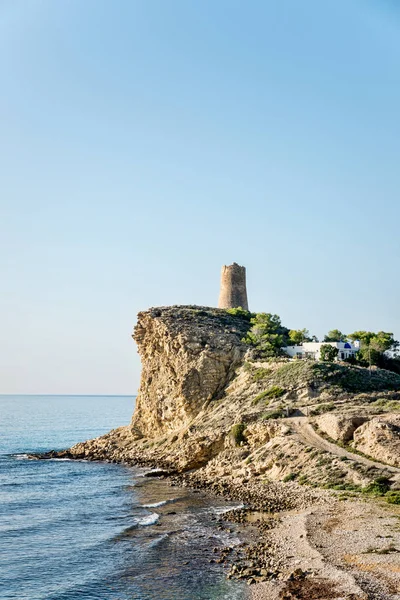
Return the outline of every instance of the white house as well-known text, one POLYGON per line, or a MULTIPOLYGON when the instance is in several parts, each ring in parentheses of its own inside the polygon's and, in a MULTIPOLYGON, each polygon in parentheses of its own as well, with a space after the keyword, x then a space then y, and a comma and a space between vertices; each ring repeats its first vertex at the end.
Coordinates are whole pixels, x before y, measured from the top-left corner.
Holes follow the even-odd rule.
POLYGON ((288 346, 282 349, 291 357, 303 359, 306 358, 316 360, 320 360, 321 346, 328 344, 338 349, 337 360, 343 360, 355 355, 358 351, 360 347, 360 341, 355 341, 354 343, 348 342, 304 342, 302 345, 288 346))

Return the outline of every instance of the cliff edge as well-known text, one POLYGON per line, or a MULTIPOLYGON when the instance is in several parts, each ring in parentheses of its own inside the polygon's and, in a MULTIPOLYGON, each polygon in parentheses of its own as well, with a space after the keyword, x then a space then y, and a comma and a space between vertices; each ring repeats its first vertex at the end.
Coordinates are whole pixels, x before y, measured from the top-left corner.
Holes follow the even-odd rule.
MULTIPOLYGON (((224 517, 240 523, 260 518, 256 542, 243 550, 238 546, 230 576, 256 583, 252 600, 281 600, 289 598, 341 598, 350 600, 400 600, 400 577, 398 573, 399 532, 397 528, 400 499, 400 375, 378 369, 370 370, 345 364, 286 359, 254 360, 251 349, 242 340, 251 326, 246 313, 233 314, 223 309, 189 306, 151 308, 139 314, 133 336, 142 360, 141 383, 131 424, 114 430, 101 437, 78 444, 66 451, 49 453, 43 458, 60 457, 118 462, 159 468, 151 474, 172 475, 175 483, 206 489, 242 503, 247 507, 224 517), (386 542, 386 528, 390 528, 391 543, 386 542), (371 496, 380 502, 365 503, 371 496), (272 512, 281 514, 279 519, 270 517, 272 512)), ((234 549, 230 548, 217 562, 225 561, 234 549)))
POLYGON ((156 466, 178 473, 200 468, 190 477, 232 485, 251 476, 252 482, 291 479, 317 487, 361 489, 379 476, 389 477, 399 487, 400 448, 397 442, 398 420, 396 412, 400 407, 400 375, 377 369, 373 371, 343 364, 288 360, 284 358, 266 361, 253 361, 248 346, 242 341, 250 326, 248 318, 219 309, 192 306, 157 307, 140 313, 133 336, 142 360, 141 383, 131 424, 117 429, 99 438, 78 444, 66 452, 70 456, 156 466), (388 433, 383 444, 381 433, 371 434, 383 430, 382 412, 388 433))
POLYGON ((243 361, 243 357, 247 349, 241 340, 249 328, 249 321, 229 315, 225 310, 186 306, 156 308, 139 313, 137 325, 134 330, 133 338, 137 344, 142 363, 141 382, 131 426, 132 434, 136 437, 154 437, 185 427, 210 402, 220 397, 235 374, 235 370, 243 361))

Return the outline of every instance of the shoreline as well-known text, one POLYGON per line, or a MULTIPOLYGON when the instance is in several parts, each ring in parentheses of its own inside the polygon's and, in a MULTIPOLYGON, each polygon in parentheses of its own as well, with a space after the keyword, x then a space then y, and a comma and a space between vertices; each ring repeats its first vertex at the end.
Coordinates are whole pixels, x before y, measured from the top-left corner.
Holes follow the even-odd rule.
MULTIPOLYGON (((234 522, 242 528, 238 534, 242 544, 236 547, 222 547, 210 553, 210 561, 228 565, 227 578, 247 582, 251 600, 290 600, 294 599, 317 600, 341 599, 346 600, 400 600, 400 508, 369 499, 351 498, 341 501, 339 495, 331 491, 310 488, 294 483, 271 482, 262 484, 251 480, 231 483, 211 481, 201 474, 201 469, 182 474, 178 474, 151 460, 100 460, 86 455, 85 460, 118 463, 125 466, 136 466, 150 469, 144 476, 164 479, 173 487, 186 487, 231 501, 237 501, 245 506, 222 513, 215 520, 216 527, 228 528, 234 522)), ((31 457, 42 460, 64 457, 69 451, 47 453, 31 457)), ((79 460, 71 454, 67 458, 79 460)))

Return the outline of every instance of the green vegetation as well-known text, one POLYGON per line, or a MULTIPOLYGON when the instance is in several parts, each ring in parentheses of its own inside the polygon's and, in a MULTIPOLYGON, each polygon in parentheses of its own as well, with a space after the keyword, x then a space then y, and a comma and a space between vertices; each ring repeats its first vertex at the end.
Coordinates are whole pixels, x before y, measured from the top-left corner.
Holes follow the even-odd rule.
POLYGON ((334 347, 329 344, 323 344, 320 349, 320 356, 322 361, 327 362, 334 362, 339 352, 338 348, 334 347))
POLYGON ((389 491, 385 494, 385 498, 388 503, 393 504, 400 504, 400 491, 389 491))
POLYGON ((281 408, 277 408, 262 415, 263 420, 267 420, 274 419, 282 418, 284 415, 283 409, 281 408))
POLYGON ((322 487, 326 489, 331 489, 339 491, 361 492, 361 488, 358 486, 354 484, 346 483, 337 483, 337 481, 327 481, 322 487))
POLYGON ((290 330, 289 333, 289 344, 294 345, 299 345, 303 343, 304 342, 312 341, 312 337, 311 339, 309 332, 305 327, 304 329, 298 330, 290 330))
POLYGON ((362 493, 367 495, 376 496, 382 496, 386 494, 390 489, 390 480, 385 477, 379 477, 369 484, 362 489, 362 493))
POLYGON ((234 425, 231 429, 230 433, 235 442, 236 445, 238 446, 242 443, 246 441, 244 434, 245 428, 246 430, 246 426, 245 424, 241 422, 234 425))
POLYGON ((308 477, 305 475, 301 475, 298 479, 298 483, 302 485, 306 484, 308 481, 308 477))
POLYGON ((252 401, 252 405, 256 405, 257 404, 262 400, 267 400, 266 404, 268 404, 270 399, 279 398, 285 394, 285 390, 278 386, 273 386, 263 391, 256 396, 252 401))
POLYGON ((376 366, 399 372, 398 366, 395 359, 384 354, 388 351, 396 352, 399 346, 399 342, 395 340, 392 333, 381 331, 376 333, 367 331, 360 330, 348 335, 348 338, 352 341, 359 340, 362 344, 353 361, 363 366, 375 365, 376 366))
POLYGON ((284 389, 280 387, 275 385, 270 388, 264 392, 266 398, 272 399, 274 398, 278 398, 284 395, 285 394, 285 390, 284 389))
POLYGON ((348 338, 353 341, 358 340, 366 347, 372 348, 380 352, 386 351, 390 349, 393 349, 399 346, 399 342, 393 339, 393 333, 381 331, 377 333, 365 331, 356 331, 348 335, 348 338))
POLYGON ((387 410, 394 411, 400 410, 400 402, 395 400, 387 400, 383 398, 381 398, 369 404, 372 407, 376 407, 383 408, 387 410))
POLYGON ((258 381, 266 378, 271 375, 272 371, 271 369, 265 368, 258 368, 253 374, 253 379, 256 381, 258 381))
MULTIPOLYGON (((264 391, 258 394, 252 401, 252 405, 256 405, 257 404, 262 400, 267 398, 268 390, 264 390, 264 391)), ((267 403, 268 405, 268 402, 267 403)))
POLYGON ((287 482, 292 481, 296 479, 298 475, 297 473, 291 472, 283 478, 283 482, 287 482))
POLYGON ((347 335, 336 329, 332 329, 324 338, 323 342, 333 342, 360 341, 360 348, 355 356, 346 359, 348 363, 366 367, 373 365, 383 369, 389 370, 400 374, 400 359, 397 354, 400 344, 394 338, 392 333, 382 331, 374 332, 359 330, 347 335))
POLYGON ((253 315, 254 314, 246 310, 241 307, 236 307, 238 308, 230 308, 225 310, 228 314, 242 318, 248 321, 250 321, 253 315))
POLYGON ((284 364, 274 372, 270 379, 271 384, 287 389, 297 388, 305 385, 309 385, 315 388, 331 387, 336 388, 339 392, 343 391, 355 393, 374 391, 393 390, 400 390, 400 376, 393 372, 377 369, 370 371, 364 368, 350 365, 342 365, 334 363, 299 361, 293 361, 284 364))
POLYGON ((329 331, 327 335, 324 336, 324 342, 344 342, 347 340, 347 336, 337 329, 332 329, 334 330, 329 331))
POLYGON ((328 403, 325 403, 321 404, 310 410, 310 414, 311 416, 315 416, 320 415, 333 410, 335 409, 335 404, 332 402, 328 403))
POLYGON ((273 357, 283 355, 282 348, 288 344, 289 338, 289 330, 281 325, 281 321, 278 315, 269 313, 259 313, 251 318, 250 322, 252 326, 247 335, 243 340, 246 344, 252 345, 259 355, 263 357, 273 357))

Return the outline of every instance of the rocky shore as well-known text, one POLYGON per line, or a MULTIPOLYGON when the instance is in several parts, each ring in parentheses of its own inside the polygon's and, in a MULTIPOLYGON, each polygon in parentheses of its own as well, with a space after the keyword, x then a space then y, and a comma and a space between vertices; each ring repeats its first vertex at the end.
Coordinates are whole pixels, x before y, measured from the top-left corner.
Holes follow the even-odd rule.
POLYGON ((215 526, 226 527, 235 522, 246 528, 243 544, 236 548, 210 549, 210 560, 229 564, 229 577, 247 580, 252 600, 304 598, 362 600, 400 600, 400 496, 400 427, 396 411, 400 409, 400 377, 386 371, 367 372, 357 367, 279 360, 266 362, 255 360, 242 340, 249 327, 248 319, 221 310, 202 307, 163 307, 140 313, 133 337, 137 343, 143 366, 139 392, 131 424, 114 430, 102 437, 80 443, 65 451, 50 453, 39 458, 60 457, 90 460, 103 460, 158 469, 149 475, 170 478, 171 484, 205 490, 243 504, 243 508, 221 516, 215 526))

